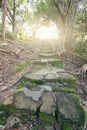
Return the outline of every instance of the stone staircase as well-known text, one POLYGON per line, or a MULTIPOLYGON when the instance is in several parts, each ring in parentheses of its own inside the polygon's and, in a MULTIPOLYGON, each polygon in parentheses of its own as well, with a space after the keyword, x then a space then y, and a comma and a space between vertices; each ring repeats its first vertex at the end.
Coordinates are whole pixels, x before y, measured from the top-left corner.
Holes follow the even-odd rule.
POLYGON ((72 125, 79 126, 83 127, 82 126, 84 123, 84 111, 81 105, 80 104, 79 100, 75 93, 75 88, 76 80, 73 76, 69 74, 64 70, 63 63, 59 56, 54 51, 51 46, 46 45, 41 47, 39 53, 37 60, 36 58, 34 61, 34 63, 32 67, 25 75, 18 84, 17 87, 16 93, 13 98, 13 104, 19 109, 30 109, 31 111, 35 111, 35 113, 38 113, 39 112, 40 119, 44 120, 44 115, 45 113, 45 118, 49 118, 49 122, 52 123, 51 121, 53 120, 54 122, 56 118, 57 123, 58 122, 66 123, 70 125, 70 130, 72 130, 72 125))

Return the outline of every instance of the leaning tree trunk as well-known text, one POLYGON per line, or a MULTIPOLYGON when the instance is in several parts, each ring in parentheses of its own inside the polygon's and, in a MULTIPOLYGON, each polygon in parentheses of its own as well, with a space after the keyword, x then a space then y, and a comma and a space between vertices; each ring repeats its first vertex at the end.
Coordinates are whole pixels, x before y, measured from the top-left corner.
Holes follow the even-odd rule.
POLYGON ((15 0, 13 2, 13 13, 12 26, 12 31, 14 35, 15 33, 15 22, 16 10, 15 0))
POLYGON ((2 3, 2 37, 4 41, 5 39, 5 31, 6 19, 6 12, 7 0, 3 0, 2 3))

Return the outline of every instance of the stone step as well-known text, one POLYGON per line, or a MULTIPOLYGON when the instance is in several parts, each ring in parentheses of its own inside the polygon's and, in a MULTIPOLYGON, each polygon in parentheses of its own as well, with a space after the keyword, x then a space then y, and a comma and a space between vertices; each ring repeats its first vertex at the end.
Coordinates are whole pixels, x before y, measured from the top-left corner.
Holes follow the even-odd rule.
POLYGON ((57 63, 58 64, 63 62, 59 59, 55 58, 47 58, 49 59, 42 58, 44 59, 40 59, 33 61, 36 63, 43 63, 41 64, 48 63, 57 63))
POLYGON ((48 49, 42 49, 44 50, 40 50, 40 53, 49 53, 47 54, 51 53, 49 54, 54 54, 54 51, 51 49, 46 50, 48 49))
POLYGON ((43 58, 59 58, 59 56, 53 53, 42 53, 38 55, 40 56, 38 57, 43 58))

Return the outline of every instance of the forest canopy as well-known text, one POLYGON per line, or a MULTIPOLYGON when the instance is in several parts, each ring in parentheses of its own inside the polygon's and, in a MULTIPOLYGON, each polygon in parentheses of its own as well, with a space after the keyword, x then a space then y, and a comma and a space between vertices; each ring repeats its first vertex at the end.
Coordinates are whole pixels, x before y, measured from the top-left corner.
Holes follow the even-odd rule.
POLYGON ((55 29, 56 30, 49 34, 50 39, 51 38, 54 37, 58 38, 58 44, 62 44, 60 48, 70 49, 74 50, 83 55, 86 55, 87 41, 87 16, 87 0, 42 0, 1 0, 0 3, 1 9, 0 14, 1 34, 1 38, 2 36, 4 40, 5 38, 5 33, 7 33, 18 39, 28 39, 32 37, 40 37, 40 33, 37 31, 44 27, 46 31, 45 32, 43 28, 41 31, 42 35, 45 35, 42 39, 47 36, 46 32, 50 33, 48 32, 48 31, 50 27, 54 26, 55 29), (47 31, 46 29, 47 27, 47 31), (55 37, 54 35, 55 33, 55 37))

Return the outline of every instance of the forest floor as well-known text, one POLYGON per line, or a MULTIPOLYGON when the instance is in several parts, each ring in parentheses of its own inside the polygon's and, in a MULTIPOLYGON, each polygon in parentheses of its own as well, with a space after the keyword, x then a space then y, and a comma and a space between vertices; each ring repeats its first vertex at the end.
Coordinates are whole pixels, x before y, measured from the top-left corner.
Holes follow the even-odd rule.
MULTIPOLYGON (((6 42, 0 41, 0 104, 3 100, 3 97, 9 94, 9 93, 6 94, 7 90, 8 92, 10 87, 11 88, 13 86, 19 81, 24 74, 28 71, 32 64, 33 60, 37 55, 38 50, 38 46, 37 46, 33 43, 38 41, 36 41, 32 42, 31 40, 27 42, 27 41, 24 42, 20 41, 6 42)), ((10 88, 10 90, 10 92, 11 90, 10 88)))
MULTIPOLYGON (((17 83, 21 78, 29 69, 32 65, 33 63, 33 59, 35 59, 37 57, 38 53, 38 48, 39 44, 38 41, 34 40, 36 41, 29 40, 31 41, 26 42, 28 41, 23 42, 21 41, 6 42, 0 41, 0 105, 3 102, 6 97, 8 97, 9 93, 11 95, 13 92, 15 88, 16 87, 12 87, 16 85, 14 84, 17 83), (25 63, 25 66, 23 67, 23 71, 20 71, 20 70, 20 69, 17 70, 17 66, 20 66, 21 63, 25 62, 28 61, 28 64, 25 63), (16 72, 19 71, 21 72, 19 73, 16 72), (33 43, 38 43, 36 44, 33 43)), ((83 80, 79 80, 77 76, 78 81, 77 79, 77 84, 76 86, 77 90, 77 94, 81 99, 84 106, 84 103, 87 109, 87 100, 86 102, 87 97, 87 93, 84 93, 83 89, 86 84, 84 86, 84 82, 85 84, 87 79, 83 80)), ((69 67, 69 64, 68 65, 69 67)), ((86 127, 87 129, 87 126, 86 127)))

